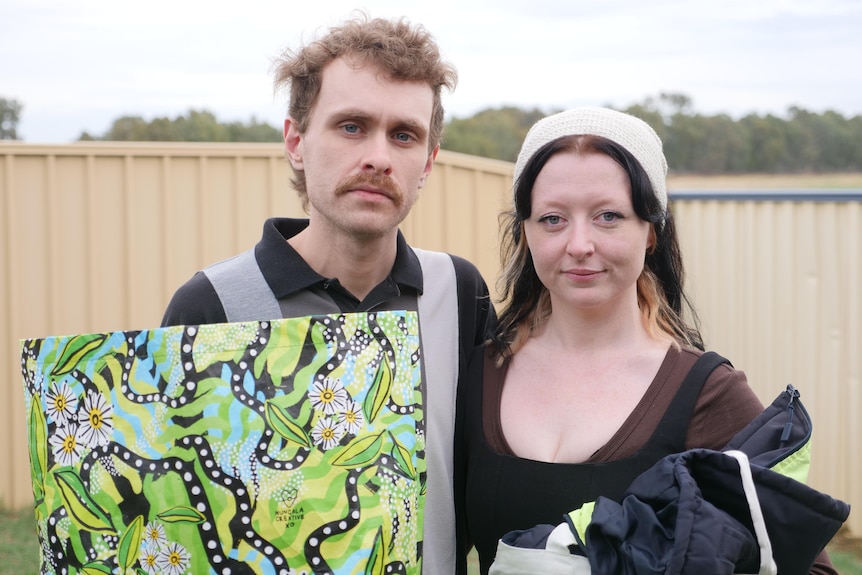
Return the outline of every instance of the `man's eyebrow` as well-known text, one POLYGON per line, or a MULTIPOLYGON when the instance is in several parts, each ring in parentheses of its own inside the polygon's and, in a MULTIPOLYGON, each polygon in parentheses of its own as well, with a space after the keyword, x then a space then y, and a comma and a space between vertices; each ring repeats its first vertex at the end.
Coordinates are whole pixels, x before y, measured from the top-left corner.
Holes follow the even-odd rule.
POLYGON ((404 120, 397 123, 395 127, 397 129, 404 129, 412 131, 422 136, 426 135, 429 131, 429 128, 420 123, 413 120, 404 120))
POLYGON ((336 121, 341 121, 346 119, 367 120, 371 117, 369 114, 358 108, 343 108, 345 109, 335 110, 330 114, 330 118, 336 121))

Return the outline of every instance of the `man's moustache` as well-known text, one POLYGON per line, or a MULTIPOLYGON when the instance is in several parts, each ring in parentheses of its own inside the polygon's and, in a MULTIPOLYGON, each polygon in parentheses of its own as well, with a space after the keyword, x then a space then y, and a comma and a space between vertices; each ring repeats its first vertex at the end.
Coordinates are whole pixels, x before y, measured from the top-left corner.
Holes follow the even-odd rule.
POLYGON ((336 189, 336 194, 340 195, 356 188, 367 187, 373 188, 381 190, 388 196, 393 199, 399 200, 402 196, 399 187, 389 176, 377 174, 372 175, 360 174, 348 178, 340 183, 336 189))

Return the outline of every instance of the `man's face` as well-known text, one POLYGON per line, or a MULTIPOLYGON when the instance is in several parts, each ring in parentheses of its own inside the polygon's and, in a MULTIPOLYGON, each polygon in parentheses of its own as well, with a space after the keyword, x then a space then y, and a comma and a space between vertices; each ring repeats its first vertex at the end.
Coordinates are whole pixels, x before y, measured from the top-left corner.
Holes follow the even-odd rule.
POLYGON ((375 66, 357 65, 340 57, 324 67, 320 92, 309 117, 307 130, 300 134, 290 118, 285 123, 285 145, 293 168, 304 170, 308 193, 311 224, 329 227, 329 232, 370 239, 395 233, 398 225, 407 216, 431 170, 437 148, 429 154, 428 141, 434 96, 431 87, 424 83, 388 80, 375 66))

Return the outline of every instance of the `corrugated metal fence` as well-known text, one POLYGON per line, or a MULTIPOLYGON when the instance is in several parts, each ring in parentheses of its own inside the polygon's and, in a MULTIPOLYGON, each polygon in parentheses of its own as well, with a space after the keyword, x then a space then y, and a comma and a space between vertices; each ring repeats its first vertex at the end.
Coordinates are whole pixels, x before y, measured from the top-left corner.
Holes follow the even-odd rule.
MULTIPOLYGON (((0 506, 21 507, 32 504, 17 340, 27 337, 155 327, 172 292, 199 268, 249 247, 257 241, 263 220, 270 215, 303 215, 288 182, 289 171, 279 145, 93 143, 52 146, 0 143, 0 302, 3 320, 0 329, 0 434, 0 506)), ((860 332, 862 324, 862 193, 712 193, 675 191, 671 181, 671 197, 689 275, 688 286, 698 308, 708 345, 744 369, 761 399, 767 403, 790 382, 799 388, 815 422, 815 457, 811 484, 851 503, 862 502, 862 462, 860 458, 860 332)), ((511 164, 443 152, 418 204, 401 228, 413 245, 455 253, 474 261, 493 288, 498 266, 498 214, 508 201, 511 187, 511 164)), ((862 517, 850 516, 852 534, 862 535, 862 517)))

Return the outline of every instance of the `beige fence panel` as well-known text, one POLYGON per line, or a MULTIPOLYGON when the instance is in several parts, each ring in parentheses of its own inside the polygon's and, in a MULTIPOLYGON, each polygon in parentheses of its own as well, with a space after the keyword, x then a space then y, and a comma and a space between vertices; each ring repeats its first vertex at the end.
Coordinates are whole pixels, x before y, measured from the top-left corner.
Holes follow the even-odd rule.
MULTIPOLYGON (((0 299, 2 303, 0 413, 5 441, 0 442, 0 460, 11 463, 0 469, 0 505, 19 507, 32 505, 18 350, 19 338, 156 326, 173 291, 201 267, 252 246, 259 236, 263 219, 273 215, 302 217, 302 210, 288 183, 290 173, 279 144, 83 144, 46 146, 0 143, 0 299)), ((852 503, 862 503, 862 475, 858 416, 862 403, 859 392, 862 273, 862 201, 839 198, 770 201, 724 195, 719 199, 673 194, 673 204, 689 275, 689 288, 698 306, 708 344, 745 370, 762 400, 770 401, 788 382, 799 388, 815 422, 815 462, 810 483, 852 503)), ((448 251, 474 261, 492 288, 498 268, 498 215, 511 197, 511 164, 441 151, 432 176, 402 230, 415 246, 448 251)), ((850 517, 853 534, 862 534, 862 517, 850 517)))
POLYGON ((402 226, 405 236, 417 247, 444 251, 465 257, 477 266, 490 285, 494 282, 499 267, 498 232, 498 221, 500 212, 507 207, 511 191, 512 164, 449 152, 441 152, 433 172, 415 207, 402 226))
MULTIPOLYGON (((768 193, 685 194, 671 195, 688 275, 688 284, 701 318, 707 346, 725 355, 746 372, 750 383, 764 402, 769 401, 790 383, 797 388, 814 421, 814 446, 810 484, 853 504, 862 503, 862 427, 858 418, 862 410, 860 390, 862 307, 862 193, 790 193, 774 198, 768 193)), ((851 515, 849 525, 854 535, 862 535, 862 516, 851 515)))

